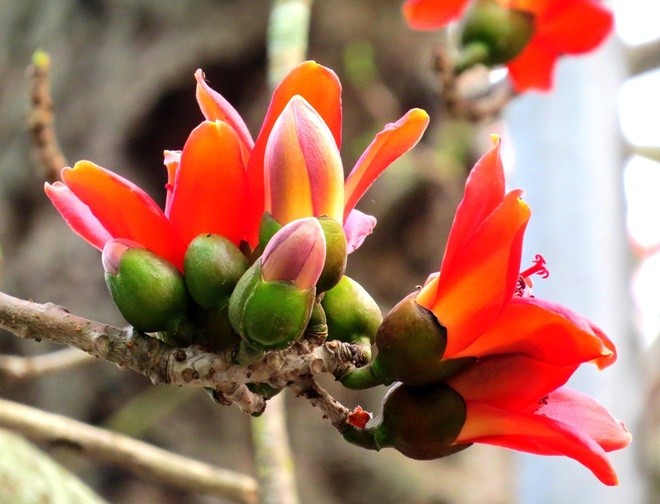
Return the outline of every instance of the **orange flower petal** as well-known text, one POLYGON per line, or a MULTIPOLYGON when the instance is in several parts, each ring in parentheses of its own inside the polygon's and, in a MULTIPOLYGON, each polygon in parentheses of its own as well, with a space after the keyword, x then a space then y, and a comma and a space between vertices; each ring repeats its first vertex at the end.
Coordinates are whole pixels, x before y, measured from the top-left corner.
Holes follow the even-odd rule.
POLYGON ((561 366, 574 365, 592 361, 602 368, 609 366, 617 359, 614 346, 604 333, 585 318, 560 305, 535 298, 514 298, 504 309, 496 320, 471 344, 453 354, 455 358, 470 356, 484 356, 496 354, 521 353, 542 361, 561 366))
POLYGON ((346 220, 358 201, 377 178, 392 162, 415 146, 421 138, 429 122, 429 115, 421 109, 412 109, 396 122, 388 124, 375 138, 362 155, 347 178, 345 184, 344 220, 346 220))
POLYGON ((157 204, 141 189, 129 181, 88 161, 80 161, 71 169, 64 169, 61 174, 65 184, 82 202, 88 206, 92 213, 113 238, 134 240, 182 270, 185 246, 157 204))
POLYGON ((222 95, 211 88, 205 80, 203 71, 199 68, 195 73, 195 77, 197 81, 196 95, 199 106, 206 119, 210 121, 220 120, 229 124, 237 134, 240 140, 241 152, 244 164, 247 164, 252 150, 254 146, 254 142, 250 133, 245 123, 240 115, 236 110, 222 95))
POLYGON ((539 399, 565 384, 579 365, 559 366, 538 360, 522 354, 506 354, 482 358, 474 365, 449 380, 447 384, 466 398, 506 409, 523 410, 537 409, 539 399))
MULTIPOLYGON (((339 149, 341 145, 341 85, 335 73, 331 70, 312 61, 307 61, 294 68, 283 80, 275 90, 261 129, 254 146, 247 169, 250 189, 253 196, 254 206, 251 228, 257 229, 264 210, 264 154, 269 135, 275 122, 292 97, 296 95, 302 96, 319 114, 330 129, 339 149)), ((251 243, 256 243, 256 230, 251 239, 251 243)))
MULTIPOLYGON (((475 442, 489 444, 541 455, 563 455, 574 459, 592 471, 597 478, 606 485, 618 485, 617 475, 607 457, 605 450, 594 440, 569 424, 537 414, 512 412, 475 401, 466 400, 467 415, 465 424, 456 441, 458 443, 471 443, 475 442)), ((574 417, 579 416, 580 412, 574 412, 574 417)))
POLYGON ((419 30, 431 30, 443 27, 451 21, 459 17, 469 2, 468 0, 407 0, 403 6, 403 13, 410 27, 419 30))
POLYGON ((246 238, 247 230, 246 226, 251 204, 247 184, 247 179, 242 160, 240 141, 234 129, 228 124, 221 121, 204 121, 192 131, 183 148, 171 203, 170 220, 186 244, 201 233, 213 233, 221 235, 238 244, 246 238))
MULTIPOLYGON (((438 281, 431 281, 424 287, 420 294, 437 286, 436 301, 432 306, 424 305, 435 313, 439 320, 448 330, 448 338, 445 357, 450 358, 457 354, 474 342, 493 322, 511 298, 519 273, 523 235, 530 216, 530 209, 519 197, 519 192, 515 191, 508 194, 500 206, 487 217, 471 240, 460 249, 460 255, 452 262, 451 268, 441 269, 438 281)), ((418 296, 418 302, 423 305, 424 296, 418 296)))
POLYGON ((60 182, 56 182, 52 184, 45 183, 45 192, 58 211, 72 230, 97 249, 102 250, 105 244, 113 238, 112 236, 92 213, 89 207, 85 204, 66 186, 60 182))

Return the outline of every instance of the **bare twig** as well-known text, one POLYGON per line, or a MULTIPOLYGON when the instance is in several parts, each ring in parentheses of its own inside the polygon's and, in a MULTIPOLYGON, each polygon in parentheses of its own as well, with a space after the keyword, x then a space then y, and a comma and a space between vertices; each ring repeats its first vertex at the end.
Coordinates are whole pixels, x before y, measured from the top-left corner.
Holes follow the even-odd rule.
POLYGON ((25 357, 8 355, 0 355, 0 374, 15 380, 25 380, 64 370, 70 369, 93 361, 91 356, 74 348, 68 348, 45 354, 25 357))
POLYGON ((52 182, 59 180, 61 169, 68 164, 60 148, 54 128, 53 103, 50 90, 50 58, 44 51, 38 51, 34 53, 32 65, 28 69, 28 75, 31 81, 31 107, 28 120, 36 155, 43 168, 46 180, 52 182))
POLYGON ((45 443, 70 447, 88 456, 121 466, 147 479, 195 492, 225 497, 236 502, 252 504, 257 501, 257 484, 254 479, 246 475, 226 470, 172 453, 140 441, 63 417, 0 398, 0 426, 16 431, 31 439, 45 443))
POLYGON ((311 375, 303 376, 288 386, 299 396, 306 398, 312 405, 323 413, 324 418, 327 418, 337 430, 341 433, 345 430, 351 411, 342 405, 317 383, 311 375))
POLYGON ((454 61, 446 48, 440 46, 436 53, 435 68, 438 74, 441 86, 441 95, 448 113, 454 117, 476 122, 499 116, 504 108, 516 95, 508 80, 504 79, 494 84, 489 82, 489 71, 484 67, 478 66, 457 74, 454 69, 454 61))
POLYGON ((299 500, 296 488, 294 467, 286 424, 286 413, 284 401, 284 393, 280 393, 269 401, 269 407, 262 417, 252 418, 252 434, 258 478, 260 482, 262 504, 297 504, 299 500))

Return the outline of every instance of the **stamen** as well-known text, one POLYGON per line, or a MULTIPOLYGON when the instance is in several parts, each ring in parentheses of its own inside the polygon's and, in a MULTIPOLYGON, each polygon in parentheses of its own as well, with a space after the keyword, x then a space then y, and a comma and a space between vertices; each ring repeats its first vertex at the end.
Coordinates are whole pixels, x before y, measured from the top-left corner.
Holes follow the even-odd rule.
POLYGON ((517 297, 533 297, 532 292, 533 283, 530 277, 532 275, 537 274, 546 279, 549 275, 549 271, 546 266, 546 262, 542 255, 537 254, 533 262, 533 265, 529 268, 520 273, 514 293, 517 297))
POLYGON ((546 266, 546 261, 541 254, 536 254, 535 258, 531 267, 527 269, 520 273, 520 277, 526 278, 534 274, 538 274, 543 278, 548 278, 550 273, 546 266))

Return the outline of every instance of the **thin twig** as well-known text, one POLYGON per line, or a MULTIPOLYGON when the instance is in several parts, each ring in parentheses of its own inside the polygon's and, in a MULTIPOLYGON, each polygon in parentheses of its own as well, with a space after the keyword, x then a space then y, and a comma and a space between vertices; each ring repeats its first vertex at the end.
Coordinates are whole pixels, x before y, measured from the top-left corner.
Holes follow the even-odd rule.
POLYGON ((311 405, 320 410, 323 414, 324 418, 327 418, 340 433, 346 428, 351 411, 345 407, 336 400, 309 375, 302 376, 296 381, 288 385, 297 395, 305 398, 309 401, 311 405))
POLYGON ((53 102, 50 89, 50 59, 47 53, 38 50, 33 56, 33 61, 27 72, 31 82, 31 106, 28 120, 36 155, 44 171, 45 179, 51 183, 60 179, 60 170, 68 164, 60 148, 54 128, 53 102))
POLYGON ((261 484, 261 504, 297 504, 299 500, 296 487, 294 466, 286 424, 286 411, 284 401, 284 393, 281 393, 270 399, 268 408, 262 416, 252 419, 251 429, 254 447, 258 478, 261 484))
POLYGON ((16 431, 35 441, 61 446, 66 446, 91 457, 123 467, 140 476, 150 480, 194 492, 224 497, 237 502, 252 504, 257 501, 257 482, 249 476, 223 469, 161 449, 140 441, 47 412, 0 398, 0 426, 16 431))
POLYGON ((94 360, 90 355, 73 348, 64 349, 45 354, 24 357, 22 356, 0 355, 0 375, 15 380, 26 380, 56 372, 70 369, 80 365, 92 362, 94 360))
POLYGON ((439 47, 436 54, 435 68, 441 84, 441 95, 448 113, 453 117, 460 118, 475 122, 499 116, 504 108, 516 95, 508 79, 503 79, 496 83, 489 83, 489 71, 484 67, 479 66, 462 72, 458 76, 454 70, 454 62, 446 47, 439 47))

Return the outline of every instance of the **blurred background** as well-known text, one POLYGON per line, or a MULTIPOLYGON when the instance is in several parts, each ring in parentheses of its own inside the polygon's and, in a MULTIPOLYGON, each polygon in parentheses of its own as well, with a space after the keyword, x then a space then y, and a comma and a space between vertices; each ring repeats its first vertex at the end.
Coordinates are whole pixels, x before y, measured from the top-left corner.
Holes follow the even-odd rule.
MULTIPOLYGON (((536 295, 566 304, 595 321, 618 345, 621 361, 601 374, 589 368, 576 376, 571 385, 594 396, 633 431, 633 446, 611 457, 622 481, 619 488, 604 488, 590 472, 572 460, 523 456, 498 448, 476 446, 444 460, 415 462, 393 451, 369 452, 345 443, 327 421, 304 400, 288 396, 289 426, 302 503, 390 503, 439 504, 596 502, 601 503, 660 503, 660 341, 660 132, 658 8, 643 0, 614 1, 618 34, 592 55, 560 61, 553 94, 528 94, 514 100, 501 119, 472 124, 444 114, 432 62, 440 34, 409 31, 400 14, 401 0, 318 0, 312 10, 309 57, 335 70, 343 83, 343 159, 347 173, 376 133, 414 106, 426 109, 433 120, 422 142, 386 172, 360 203, 360 209, 378 217, 377 230, 349 260, 349 274, 365 286, 385 311, 439 268, 445 239, 469 169, 489 145, 489 132, 502 134, 510 185, 523 187, 533 212, 523 262, 543 253, 552 276, 535 284, 536 295)), ((77 315, 117 325, 123 323, 105 288, 99 254, 70 231, 43 194, 43 174, 33 155, 28 132, 29 84, 24 73, 36 48, 45 49, 52 57, 52 88, 59 141, 69 162, 87 158, 134 181, 163 204, 166 173, 162 163, 162 149, 181 149, 191 129, 203 119, 195 100, 194 70, 202 67, 210 84, 238 109, 256 136, 268 103, 266 36, 270 2, 237 0, 185 0, 157 2, 146 0, 6 0, 0 3, 0 244, 3 256, 0 290, 14 296, 63 305, 77 315)), ((40 379, 19 382, 0 376, 0 396, 111 429, 229 469, 254 474, 248 417, 235 408, 216 405, 202 391, 151 385, 146 378, 96 360, 84 366, 40 379)), ((77 457, 64 448, 42 447, 112 503, 218 503, 223 501, 152 484, 118 468, 77 457)), ((378 411, 384 388, 357 394, 324 379, 323 384, 346 406, 378 411)), ((26 342, 2 332, 0 354, 35 354, 57 349, 47 343, 26 342)))

